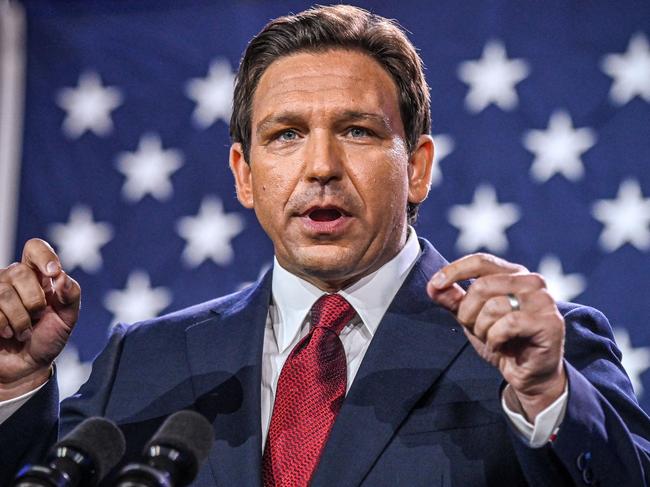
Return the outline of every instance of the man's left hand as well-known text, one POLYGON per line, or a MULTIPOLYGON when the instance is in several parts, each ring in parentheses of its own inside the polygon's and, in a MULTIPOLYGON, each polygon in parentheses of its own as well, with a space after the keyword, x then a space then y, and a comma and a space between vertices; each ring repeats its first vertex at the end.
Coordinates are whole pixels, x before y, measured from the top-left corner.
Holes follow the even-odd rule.
POLYGON ((510 387, 506 389, 505 398, 508 405, 512 410, 521 412, 531 421, 563 393, 566 383, 566 376, 563 365, 564 343, 564 320, 551 296, 541 275, 529 272, 526 268, 491 255, 479 253, 470 255, 455 261, 439 270, 427 284, 427 292, 432 299, 453 312, 464 330, 470 342, 481 357, 498 368, 510 387), (475 279, 466 292, 456 282, 469 279, 475 279))

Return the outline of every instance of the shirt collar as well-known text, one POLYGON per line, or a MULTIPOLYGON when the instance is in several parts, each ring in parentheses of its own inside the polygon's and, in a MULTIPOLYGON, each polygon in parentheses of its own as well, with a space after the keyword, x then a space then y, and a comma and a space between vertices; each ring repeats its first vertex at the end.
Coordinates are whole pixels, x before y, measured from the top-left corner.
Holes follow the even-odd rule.
MULTIPOLYGON (((421 252, 415 230, 409 226, 407 242, 395 257, 376 271, 366 276, 339 292, 353 307, 371 336, 373 336, 387 309, 421 252)), ((274 258, 274 269, 272 279, 272 294, 273 300, 272 323, 279 351, 282 352, 291 345, 306 319, 308 313, 316 300, 326 293, 310 283, 286 270, 274 258)))

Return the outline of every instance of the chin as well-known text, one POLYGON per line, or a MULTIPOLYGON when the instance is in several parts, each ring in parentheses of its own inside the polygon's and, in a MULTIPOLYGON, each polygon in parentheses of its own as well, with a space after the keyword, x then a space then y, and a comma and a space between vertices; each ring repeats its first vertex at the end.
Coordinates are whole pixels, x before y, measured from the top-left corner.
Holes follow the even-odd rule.
POLYGON ((303 249, 292 253, 290 261, 298 273, 307 276, 326 281, 331 280, 344 280, 352 274, 357 274, 360 269, 355 269, 359 264, 360 256, 354 255, 347 249, 342 247, 329 245, 320 245, 307 249, 303 249))

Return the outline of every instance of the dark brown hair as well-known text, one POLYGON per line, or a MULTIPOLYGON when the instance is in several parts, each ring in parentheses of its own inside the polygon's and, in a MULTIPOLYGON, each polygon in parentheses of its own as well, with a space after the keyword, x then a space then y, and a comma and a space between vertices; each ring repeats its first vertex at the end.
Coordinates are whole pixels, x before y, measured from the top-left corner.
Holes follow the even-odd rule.
MULTIPOLYGON (((372 57, 390 74, 398 89, 399 104, 406 137, 407 147, 410 153, 416 148, 420 135, 430 133, 430 104, 429 91, 423 72, 423 64, 414 47, 396 22, 371 13, 361 8, 345 5, 317 6, 297 14, 277 18, 268 23, 259 34, 252 39, 243 55, 235 81, 233 108, 230 126, 231 141, 241 143, 245 159, 249 162, 251 135, 252 100, 261 76, 274 61, 282 57, 300 52, 320 52, 335 48, 358 50, 372 57)), ((417 205, 409 204, 407 211, 410 222, 414 222, 417 214, 417 205)))

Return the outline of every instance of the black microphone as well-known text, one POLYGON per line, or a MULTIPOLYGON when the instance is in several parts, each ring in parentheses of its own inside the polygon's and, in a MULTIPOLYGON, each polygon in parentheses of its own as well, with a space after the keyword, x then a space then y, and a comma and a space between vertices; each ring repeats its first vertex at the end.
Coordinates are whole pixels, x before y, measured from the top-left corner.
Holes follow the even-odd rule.
POLYGON ((108 472, 117 464, 124 454, 125 450, 125 439, 119 428, 112 422, 106 419, 98 417, 93 417, 85 420, 60 441, 54 445, 47 456, 45 465, 26 465, 17 475, 12 486, 17 487, 90 487, 97 485, 108 472))
POLYGON ((197 412, 186 410, 175 413, 168 417, 146 446, 143 453, 143 463, 132 463, 127 465, 119 472, 115 485, 119 487, 180 487, 185 486, 192 482, 196 476, 200 465, 205 461, 211 448, 214 438, 212 426, 206 418, 197 412))

